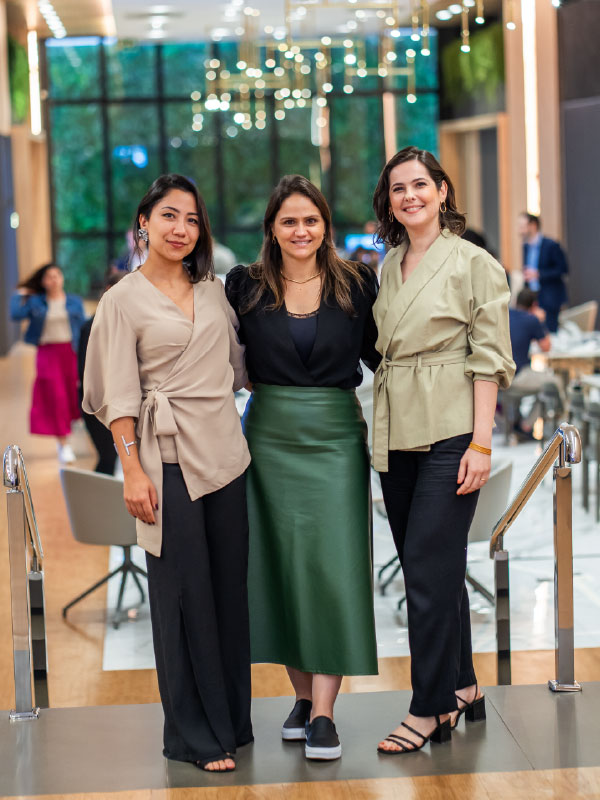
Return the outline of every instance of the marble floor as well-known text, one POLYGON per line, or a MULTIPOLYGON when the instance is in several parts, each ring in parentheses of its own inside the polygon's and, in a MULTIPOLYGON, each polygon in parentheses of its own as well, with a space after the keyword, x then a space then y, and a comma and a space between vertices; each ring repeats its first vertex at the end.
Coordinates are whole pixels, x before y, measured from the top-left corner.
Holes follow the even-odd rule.
MULTIPOLYGON (((536 491, 506 536, 504 545, 510 554, 511 641, 513 650, 550 649, 554 647, 553 542, 552 477, 550 473, 536 491)), ((595 522, 592 512, 586 513, 581 505, 581 468, 577 464, 573 468, 574 603, 575 613, 575 647, 600 647, 600 525, 595 522)), ((118 593, 118 581, 113 580, 109 587, 107 625, 104 643, 104 670, 144 669, 154 666, 148 604, 139 605, 139 594, 132 582, 126 591, 124 607, 129 611, 117 630, 113 628, 111 620, 118 593)), ((375 589, 375 610, 379 657, 409 655, 405 610, 398 610, 398 598, 403 595, 403 584, 400 572, 383 595, 375 589)), ((489 652, 495 650, 494 610, 484 597, 470 589, 473 648, 475 652, 489 652)), ((535 442, 505 447, 499 434, 494 439, 494 460, 513 462, 511 498, 517 490, 541 451, 535 442)), ((387 521, 378 510, 381 506, 377 501, 381 496, 377 475, 373 472, 375 572, 396 554, 387 521)), ((493 590, 493 563, 488 556, 488 543, 481 542, 469 545, 469 572, 484 585, 493 590)), ((111 555, 111 566, 119 563, 120 551, 116 548, 111 555)), ((143 566, 144 554, 138 550, 134 558, 143 566)))

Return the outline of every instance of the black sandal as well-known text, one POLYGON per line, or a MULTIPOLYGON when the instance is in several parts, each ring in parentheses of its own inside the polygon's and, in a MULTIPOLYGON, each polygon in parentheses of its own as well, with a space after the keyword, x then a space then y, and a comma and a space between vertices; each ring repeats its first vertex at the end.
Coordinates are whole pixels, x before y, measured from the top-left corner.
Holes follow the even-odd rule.
POLYGON ((212 773, 221 773, 230 772, 235 770, 235 756, 229 753, 225 753, 215 757, 211 757, 207 759, 202 759, 195 762, 195 765, 200 769, 212 773), (211 770, 207 769, 208 765, 227 760, 228 759, 234 761, 234 767, 227 767, 224 769, 215 769, 211 770))
POLYGON ((395 755, 419 751, 428 741, 442 744, 451 740, 451 728, 449 718, 441 723, 439 715, 435 715, 437 725, 431 733, 427 737, 404 722, 400 725, 423 740, 419 745, 413 740, 393 734, 388 735, 384 740, 399 746, 402 749, 396 750, 388 750, 379 746, 377 749, 379 753, 390 755, 395 755))
POLYGON ((467 721, 471 722, 478 721, 483 721, 486 719, 485 700, 485 695, 477 696, 479 692, 478 682, 476 682, 475 698, 471 703, 467 703, 459 694, 456 694, 457 699, 465 705, 459 710, 454 723, 451 727, 455 729, 459 722, 462 715, 464 714, 467 721))

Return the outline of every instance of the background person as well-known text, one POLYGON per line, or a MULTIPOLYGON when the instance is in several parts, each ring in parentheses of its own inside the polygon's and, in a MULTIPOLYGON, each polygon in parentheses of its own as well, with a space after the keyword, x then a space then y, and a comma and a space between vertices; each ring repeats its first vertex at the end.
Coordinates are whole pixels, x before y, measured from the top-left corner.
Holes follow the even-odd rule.
POLYGON ((457 209, 451 180, 430 152, 407 146, 385 165, 372 200, 378 218, 380 238, 392 247, 383 264, 381 291, 373 309, 379 332, 376 349, 384 356, 375 376, 374 399, 373 464, 380 474, 385 506, 405 578, 413 696, 407 717, 378 747, 379 752, 399 754, 417 751, 428 741, 447 742, 462 712, 470 719, 485 718, 485 700, 478 687, 472 661, 469 603, 465 581, 467 540, 480 489, 490 475, 491 437, 498 387, 508 387, 514 371, 510 347, 508 316, 509 292, 504 269, 484 250, 460 238, 466 219, 457 209))
POLYGON ((252 741, 248 617, 246 584, 248 535, 244 474, 250 460, 232 392, 247 382, 234 314, 226 300, 222 282, 214 278, 210 229, 206 207, 194 184, 178 174, 159 176, 141 201, 135 219, 134 236, 148 243, 148 256, 142 267, 126 276, 101 298, 90 337, 85 371, 83 408, 111 428, 123 469, 125 504, 137 521, 138 542, 146 551, 151 617, 159 688, 165 716, 164 757, 191 762, 208 771, 234 770, 236 748, 252 741))
MULTIPOLYGON (((117 453, 115 449, 112 435, 109 428, 105 427, 94 415, 88 414, 82 409, 81 413, 86 428, 98 455, 95 471, 104 474, 113 475, 117 458, 117 453)), ((77 356, 79 383, 79 394, 80 406, 83 402, 83 383, 87 348, 94 317, 93 315, 82 326, 79 340, 77 356)), ((110 274, 105 283, 105 291, 118 283, 125 273, 110 274)))
MULTIPOLYGON (((511 387, 535 395, 547 384, 552 384, 557 387, 564 408, 565 404, 564 387, 560 378, 548 369, 534 371, 531 367, 530 352, 531 343, 535 341, 542 352, 548 352, 551 348, 551 339, 543 323, 546 314, 539 307, 536 293, 526 287, 517 295, 516 308, 509 308, 510 330, 513 358, 516 365, 516 373, 511 387)), ((516 423, 517 432, 530 436, 534 421, 539 415, 539 405, 536 401, 525 420, 518 419, 516 423)))
POLYGON ((24 338, 27 343, 37 345, 36 370, 30 415, 30 433, 56 437, 59 457, 61 463, 71 463, 76 459, 67 438, 71 431, 71 423, 79 418, 77 362, 75 352, 77 348, 81 327, 86 317, 82 301, 79 296, 65 293, 63 272, 57 265, 50 263, 39 268, 26 280, 19 284, 18 290, 11 299, 10 311, 12 319, 18 321, 27 319, 29 323, 24 338))
POLYGON ((558 331, 558 315, 561 308, 567 301, 567 292, 564 279, 568 272, 568 266, 565 255, 559 243, 541 234, 541 219, 537 216, 524 212, 518 217, 518 231, 523 241, 523 273, 526 287, 538 293, 539 306, 546 313, 546 326, 551 333, 558 331))
POLYGON ((377 290, 377 279, 370 267, 342 260, 336 253, 332 236, 330 211, 321 192, 302 175, 284 176, 269 199, 263 222, 264 237, 260 261, 247 268, 238 266, 227 276, 226 292, 240 319, 240 338, 246 346, 247 365, 253 391, 244 416, 244 427, 252 457, 248 478, 250 536, 249 589, 253 662, 284 663, 295 691, 296 703, 281 731, 284 741, 306 740, 305 755, 309 759, 331 760, 341 756, 341 746, 333 720, 335 703, 343 675, 377 674, 377 659, 373 609, 369 490, 370 481, 365 424, 354 388, 362 382, 361 358, 374 370, 380 358, 373 346, 377 336, 371 311, 377 290))

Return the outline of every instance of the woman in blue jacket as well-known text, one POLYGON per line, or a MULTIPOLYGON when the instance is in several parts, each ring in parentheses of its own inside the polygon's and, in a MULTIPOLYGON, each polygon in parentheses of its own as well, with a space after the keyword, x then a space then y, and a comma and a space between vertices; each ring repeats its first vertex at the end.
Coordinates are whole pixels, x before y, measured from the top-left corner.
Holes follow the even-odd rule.
POLYGON ((21 283, 11 300, 11 316, 13 320, 30 320, 25 335, 25 341, 38 347, 36 361, 36 377, 34 385, 30 418, 30 433, 56 436, 60 460, 64 463, 75 461, 75 457, 67 439, 71 429, 71 422, 80 417, 77 387, 78 380, 76 354, 80 330, 86 316, 81 298, 64 292, 64 280, 62 270, 52 262, 41 267, 29 278, 21 283))

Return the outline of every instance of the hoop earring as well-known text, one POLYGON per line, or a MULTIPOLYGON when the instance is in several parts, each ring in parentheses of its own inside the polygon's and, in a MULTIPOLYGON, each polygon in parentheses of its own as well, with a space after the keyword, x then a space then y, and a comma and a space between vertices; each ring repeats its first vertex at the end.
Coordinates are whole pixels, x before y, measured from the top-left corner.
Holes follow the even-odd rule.
POLYGON ((447 206, 445 201, 442 201, 441 205, 440 203, 440 212, 441 214, 445 214, 447 211, 447 206))
POLYGON ((391 206, 390 206, 388 210, 388 215, 390 223, 391 222, 394 220, 394 214, 392 209, 391 206))
POLYGON ((139 237, 147 244, 149 240, 148 232, 145 228, 140 228, 139 231, 139 237))

